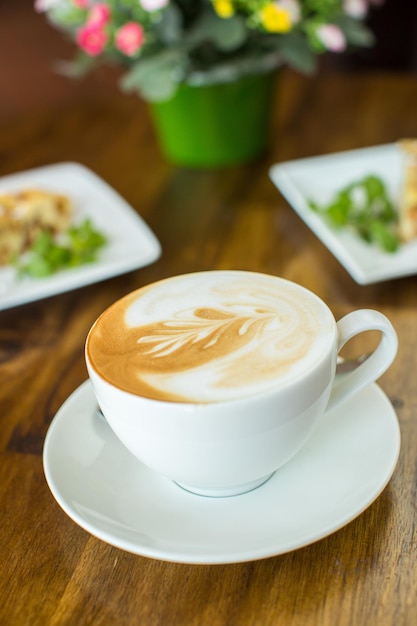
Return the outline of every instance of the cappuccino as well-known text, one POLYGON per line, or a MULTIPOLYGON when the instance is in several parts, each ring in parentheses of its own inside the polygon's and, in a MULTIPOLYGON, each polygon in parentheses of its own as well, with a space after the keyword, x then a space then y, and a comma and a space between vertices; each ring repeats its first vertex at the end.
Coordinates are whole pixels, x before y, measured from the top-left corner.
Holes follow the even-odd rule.
POLYGON ((291 383, 317 364, 322 354, 326 354, 334 341, 334 319, 328 308, 313 294, 293 283, 267 275, 236 271, 218 271, 191 274, 169 278, 139 289, 121 299, 104 312, 91 329, 87 342, 87 353, 92 366, 109 383, 133 394, 164 401, 177 402, 207 403, 240 398, 291 383))
POLYGON ((220 270, 185 275, 167 279, 142 288, 116 302, 101 315, 92 327, 86 341, 86 365, 98 404, 115 435, 139 461, 193 493, 218 497, 244 493, 262 484, 305 445, 321 417, 374 381, 389 367, 397 351, 396 333, 384 314, 369 309, 352 311, 336 322, 327 305, 311 292, 289 281, 258 273, 220 270), (367 360, 335 382, 336 361, 341 348, 354 337, 366 331, 379 331, 382 339, 367 360))

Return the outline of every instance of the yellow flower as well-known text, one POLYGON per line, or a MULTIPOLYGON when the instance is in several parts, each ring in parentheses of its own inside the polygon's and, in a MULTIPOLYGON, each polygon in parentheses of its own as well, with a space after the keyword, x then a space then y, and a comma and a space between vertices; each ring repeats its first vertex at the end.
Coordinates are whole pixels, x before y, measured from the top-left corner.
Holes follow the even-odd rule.
POLYGON ((264 6, 261 12, 261 20, 263 25, 268 32, 282 33, 290 31, 292 24, 290 13, 287 9, 281 7, 276 3, 270 3, 264 6))
POLYGON ((213 0, 213 6, 216 12, 220 17, 225 18, 230 18, 234 13, 233 1, 229 0, 213 0))

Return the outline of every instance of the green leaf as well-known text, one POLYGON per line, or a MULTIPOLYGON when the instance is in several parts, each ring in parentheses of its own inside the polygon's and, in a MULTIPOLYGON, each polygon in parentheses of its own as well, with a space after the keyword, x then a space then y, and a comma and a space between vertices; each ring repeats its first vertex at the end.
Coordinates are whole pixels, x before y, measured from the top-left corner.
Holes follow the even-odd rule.
POLYGON ((180 49, 176 50, 165 51, 155 56, 140 59, 123 77, 120 84, 123 90, 128 91, 136 91, 145 99, 149 101, 157 101, 168 100, 174 93, 185 72, 187 61, 186 55, 180 49), (183 67, 183 72, 178 71, 181 66, 183 67))
POLYGON ((155 31, 156 35, 164 44, 169 46, 177 43, 181 41, 183 35, 182 18, 178 7, 171 3, 162 12, 160 21, 155 24, 155 31))
POLYGON ((372 32, 362 23, 358 20, 345 15, 344 15, 334 21, 343 31, 347 40, 351 45, 361 47, 371 47, 375 42, 375 38, 372 32))
POLYGON ((213 24, 212 30, 209 34, 215 46, 220 50, 226 52, 236 50, 244 44, 247 38, 247 32, 244 20, 240 16, 236 15, 233 17, 226 19, 217 18, 213 24))
POLYGON ((397 233, 397 225, 398 217, 394 206, 389 198, 383 181, 375 175, 370 175, 346 186, 336 194, 329 204, 321 206, 311 200, 308 201, 309 206, 324 217, 333 227, 338 228, 348 227, 366 242, 374 243, 387 252, 395 252, 400 245, 397 233))
POLYGON ((57 73, 72 79, 79 79, 84 77, 98 65, 98 62, 96 58, 88 55, 81 51, 78 51, 72 61, 62 60, 56 61, 54 64, 57 73))
POLYGON ((277 49, 281 54, 283 62, 288 64, 295 69, 305 74, 310 75, 314 73, 317 67, 317 60, 306 39, 301 33, 295 32, 282 36, 277 42, 277 49))
POLYGON ((380 222, 372 222, 370 225, 370 239, 377 244, 383 249, 387 252, 394 252, 398 250, 399 246, 399 240, 396 234, 388 227, 384 224, 380 222))
POLYGON ((344 201, 345 196, 340 197, 327 208, 327 215, 334 225, 340 227, 345 225, 349 223, 349 219, 351 207, 350 201, 344 201))
POLYGON ((24 255, 24 259, 14 259, 13 263, 16 267, 19 276, 26 275, 36 278, 41 278, 49 276, 63 269, 69 268, 96 261, 98 250, 105 245, 106 239, 104 235, 95 229, 91 221, 87 219, 78 226, 74 226, 65 233, 65 241, 61 243, 55 241, 51 234, 46 231, 41 231, 33 243, 27 254, 24 255))
POLYGON ((59 28, 65 28, 74 29, 78 26, 84 24, 86 17, 86 10, 78 7, 73 2, 61 2, 50 8, 48 12, 48 18, 51 22, 53 24, 59 28))
POLYGON ((380 178, 373 175, 371 175, 363 180, 362 184, 366 191, 368 196, 369 201, 372 201, 373 199, 383 197, 385 194, 385 189, 384 184, 380 178))

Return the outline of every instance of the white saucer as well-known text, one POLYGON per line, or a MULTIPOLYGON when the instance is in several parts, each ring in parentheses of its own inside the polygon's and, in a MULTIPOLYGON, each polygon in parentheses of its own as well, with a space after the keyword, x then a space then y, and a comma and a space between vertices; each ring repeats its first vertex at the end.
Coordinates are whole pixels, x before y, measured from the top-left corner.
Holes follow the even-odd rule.
POLYGON ((44 470, 49 487, 63 510, 80 526, 105 542, 132 553, 169 561, 191 563, 227 563, 248 561, 278 555, 310 544, 341 528, 360 514, 376 499, 389 481, 397 462, 400 446, 400 431, 395 413, 388 399, 376 384, 371 385, 353 399, 324 417, 309 443, 293 460, 273 475, 267 483, 247 494, 226 498, 209 498, 193 495, 148 469, 133 457, 119 442, 103 419, 96 416, 96 401, 90 384, 88 380, 68 398, 55 417, 46 436, 44 448, 44 470))

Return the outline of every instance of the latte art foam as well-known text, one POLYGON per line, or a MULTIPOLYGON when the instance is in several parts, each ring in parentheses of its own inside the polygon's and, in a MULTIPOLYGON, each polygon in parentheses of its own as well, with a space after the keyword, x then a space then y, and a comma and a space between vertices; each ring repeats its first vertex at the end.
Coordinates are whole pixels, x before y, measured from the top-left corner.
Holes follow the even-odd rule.
POLYGON ((334 335, 334 320, 328 309, 312 294, 292 283, 262 274, 223 271, 193 274, 167 279, 133 292, 110 307, 97 321, 90 332, 87 343, 88 358, 93 366, 104 379, 122 389, 135 394, 160 400, 190 402, 213 402, 243 397, 286 383, 310 368, 331 345, 334 335))

